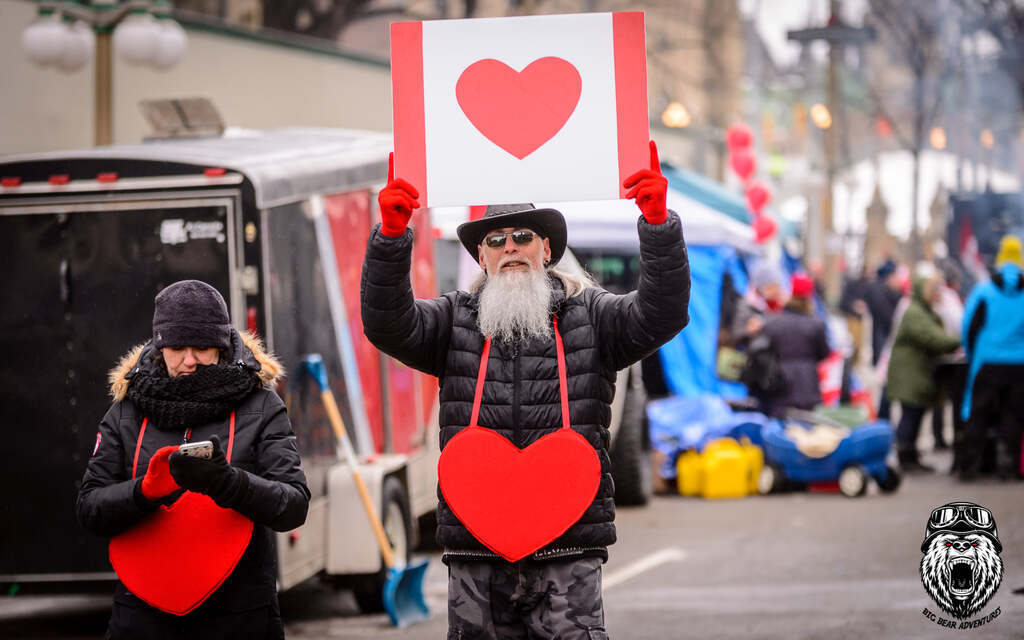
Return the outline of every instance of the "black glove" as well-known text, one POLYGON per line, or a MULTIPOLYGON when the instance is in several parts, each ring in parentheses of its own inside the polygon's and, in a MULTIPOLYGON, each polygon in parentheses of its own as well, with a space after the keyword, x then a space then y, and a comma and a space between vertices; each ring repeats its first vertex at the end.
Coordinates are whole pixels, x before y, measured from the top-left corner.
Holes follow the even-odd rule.
POLYGON ((168 462, 171 475, 181 488, 210 496, 221 507, 232 508, 244 498, 248 489, 248 475, 244 470, 233 467, 228 463, 221 448, 219 436, 212 436, 211 440, 213 447, 213 456, 209 459, 201 459, 176 452, 171 455, 168 462))

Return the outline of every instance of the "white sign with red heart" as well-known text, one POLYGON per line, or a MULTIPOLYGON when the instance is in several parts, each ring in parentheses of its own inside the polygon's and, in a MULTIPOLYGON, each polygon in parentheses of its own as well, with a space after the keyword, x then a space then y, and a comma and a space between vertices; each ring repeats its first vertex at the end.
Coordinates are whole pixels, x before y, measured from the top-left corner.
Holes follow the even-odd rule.
POLYGON ((623 197, 622 179, 648 164, 648 123, 643 12, 612 13, 393 23, 391 35, 396 174, 419 188, 421 203, 429 206, 493 204, 533 201, 601 200, 623 197))

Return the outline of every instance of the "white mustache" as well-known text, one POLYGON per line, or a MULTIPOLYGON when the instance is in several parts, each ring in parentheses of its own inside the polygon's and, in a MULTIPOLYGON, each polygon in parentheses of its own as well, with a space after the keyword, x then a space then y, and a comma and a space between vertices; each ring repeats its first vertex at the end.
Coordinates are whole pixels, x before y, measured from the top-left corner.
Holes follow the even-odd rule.
POLYGON ((532 267, 532 263, 524 257, 517 254, 509 256, 500 259, 498 265, 499 269, 512 262, 517 262, 525 264, 532 267))

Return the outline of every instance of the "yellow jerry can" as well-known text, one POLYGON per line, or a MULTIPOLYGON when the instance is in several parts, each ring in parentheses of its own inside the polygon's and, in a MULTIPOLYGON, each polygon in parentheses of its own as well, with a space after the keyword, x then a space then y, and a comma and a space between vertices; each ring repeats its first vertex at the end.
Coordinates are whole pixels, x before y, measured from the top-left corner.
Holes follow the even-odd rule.
POLYGON ((712 499, 745 497, 749 491, 749 455, 736 440, 729 438, 719 438, 708 443, 702 455, 703 485, 700 494, 705 498, 712 499))
POLYGON ((680 495, 687 496, 700 496, 702 484, 701 478, 702 470, 702 456, 696 450, 686 450, 678 457, 676 465, 677 473, 677 489, 680 495))
POLYGON ((764 464, 764 457, 763 450, 756 445, 752 444, 748 438, 744 437, 741 442, 741 449, 744 453, 747 459, 748 467, 748 485, 747 489, 749 494, 753 495, 758 493, 757 484, 758 479, 764 464))

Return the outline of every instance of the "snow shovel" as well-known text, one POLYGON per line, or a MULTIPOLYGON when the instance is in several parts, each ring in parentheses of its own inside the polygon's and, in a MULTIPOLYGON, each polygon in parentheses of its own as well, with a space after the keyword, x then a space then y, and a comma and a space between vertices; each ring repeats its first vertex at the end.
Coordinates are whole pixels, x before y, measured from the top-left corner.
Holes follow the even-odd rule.
POLYGON ((393 626, 403 627, 429 618, 429 610, 424 599, 422 583, 428 563, 426 559, 403 566, 397 566, 393 551, 357 466, 357 460, 332 392, 328 384, 326 370, 320 354, 310 354, 303 359, 303 366, 317 382, 332 427, 359 493, 382 554, 387 570, 387 578, 383 588, 382 601, 393 626))

